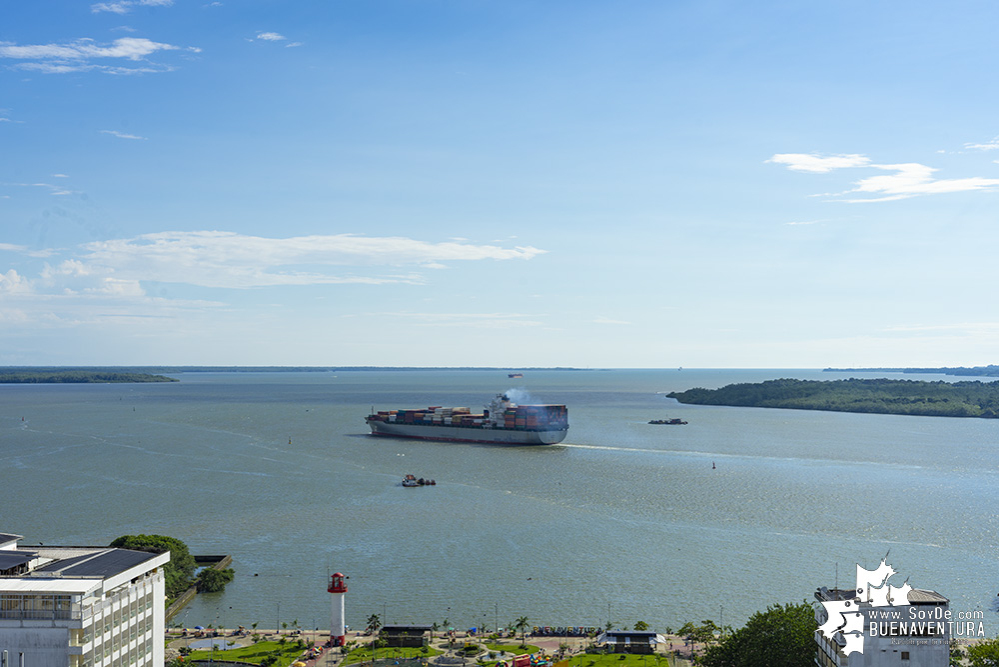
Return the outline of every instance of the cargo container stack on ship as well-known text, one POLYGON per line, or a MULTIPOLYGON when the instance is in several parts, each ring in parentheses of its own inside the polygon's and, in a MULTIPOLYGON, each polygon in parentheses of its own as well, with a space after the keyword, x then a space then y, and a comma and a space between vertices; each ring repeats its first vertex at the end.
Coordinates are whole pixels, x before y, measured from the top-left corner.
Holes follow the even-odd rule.
POLYGON ((469 408, 433 406, 425 409, 394 410, 373 412, 365 418, 373 435, 407 438, 461 442, 534 445, 559 443, 565 438, 568 428, 567 409, 565 405, 516 405, 504 394, 496 397, 479 413, 472 413, 469 408))

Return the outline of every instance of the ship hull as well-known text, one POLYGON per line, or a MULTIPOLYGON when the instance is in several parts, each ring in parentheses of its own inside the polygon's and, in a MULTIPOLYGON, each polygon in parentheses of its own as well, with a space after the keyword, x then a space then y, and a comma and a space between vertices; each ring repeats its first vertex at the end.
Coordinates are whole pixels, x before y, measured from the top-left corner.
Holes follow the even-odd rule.
POLYGON ((378 436, 441 441, 513 445, 538 445, 557 444, 566 438, 567 430, 524 430, 493 428, 474 428, 439 425, 406 424, 375 421, 368 421, 372 434, 378 436))

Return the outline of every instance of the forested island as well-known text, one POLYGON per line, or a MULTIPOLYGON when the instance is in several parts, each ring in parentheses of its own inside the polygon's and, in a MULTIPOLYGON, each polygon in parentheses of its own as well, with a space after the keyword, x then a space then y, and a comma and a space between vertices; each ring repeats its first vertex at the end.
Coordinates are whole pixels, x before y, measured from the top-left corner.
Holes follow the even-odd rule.
POLYGON ((889 368, 824 368, 823 372, 875 372, 882 373, 886 372, 912 374, 939 374, 961 376, 999 377, 999 366, 991 364, 986 366, 964 367, 946 367, 924 368, 909 367, 889 368))
POLYGON ((999 417, 999 381, 988 383, 977 381, 954 382, 877 379, 855 379, 824 381, 779 379, 756 383, 744 383, 728 385, 714 390, 695 388, 681 392, 671 392, 667 396, 687 404, 780 408, 908 415, 994 418, 999 417))
POLYGON ((124 383, 157 382, 176 382, 178 379, 156 374, 93 369, 83 370, 36 369, 25 370, 20 369, 0 368, 0 384, 77 383, 124 383))

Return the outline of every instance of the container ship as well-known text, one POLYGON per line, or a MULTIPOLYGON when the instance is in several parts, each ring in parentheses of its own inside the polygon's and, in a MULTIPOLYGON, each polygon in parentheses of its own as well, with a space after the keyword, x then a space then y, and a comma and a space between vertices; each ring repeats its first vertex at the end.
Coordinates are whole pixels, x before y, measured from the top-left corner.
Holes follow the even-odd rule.
POLYGON ((565 405, 519 405, 511 401, 505 393, 497 396, 479 413, 472 413, 469 408, 435 406, 422 409, 391 410, 374 412, 365 418, 372 435, 444 441, 519 445, 542 445, 559 443, 565 438, 568 428, 567 409, 565 405))

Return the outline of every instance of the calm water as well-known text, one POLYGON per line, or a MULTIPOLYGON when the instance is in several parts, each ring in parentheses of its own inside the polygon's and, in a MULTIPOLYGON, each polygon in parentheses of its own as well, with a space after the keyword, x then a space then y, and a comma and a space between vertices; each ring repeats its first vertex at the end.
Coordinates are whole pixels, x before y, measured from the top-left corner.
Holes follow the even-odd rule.
POLYGON ((818 585, 852 585, 856 562, 872 568, 890 550, 889 563, 915 587, 936 589, 951 599, 953 609, 986 611, 989 635, 999 632, 995 603, 999 580, 996 546, 999 539, 999 422, 678 405, 657 392, 785 377, 832 379, 843 376, 815 371, 641 371, 526 372, 524 379, 508 380, 504 372, 440 371, 237 374, 182 374, 178 384, 0 387, 0 530, 25 535, 24 544, 105 544, 125 533, 157 533, 180 537, 197 553, 232 553, 238 576, 223 594, 202 596, 177 618, 187 624, 329 626, 328 572, 348 574, 347 622, 358 628, 372 612, 391 623, 449 621, 455 626, 504 625, 523 615, 540 625, 629 625, 644 619, 656 629, 709 618, 737 626, 768 604, 809 600, 818 585), (496 392, 522 386, 538 401, 568 404, 571 429, 563 445, 528 448, 371 439, 362 418, 369 410, 444 404, 480 407, 496 392), (405 473, 437 479, 437 487, 406 489, 398 484, 405 473), (681 416, 687 426, 650 426, 646 421, 681 416))

